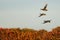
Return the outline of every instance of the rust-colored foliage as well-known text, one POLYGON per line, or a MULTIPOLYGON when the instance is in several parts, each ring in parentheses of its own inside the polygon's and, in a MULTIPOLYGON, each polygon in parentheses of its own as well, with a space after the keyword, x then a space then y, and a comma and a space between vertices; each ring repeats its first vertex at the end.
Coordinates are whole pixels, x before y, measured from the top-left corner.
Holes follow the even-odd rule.
POLYGON ((37 31, 37 30, 30 29, 24 28, 26 29, 13 28, 7 29, 9 28, 0 28, 0 40, 60 40, 60 27, 56 27, 58 28, 54 28, 52 31, 48 32, 45 30, 41 30, 37 31))

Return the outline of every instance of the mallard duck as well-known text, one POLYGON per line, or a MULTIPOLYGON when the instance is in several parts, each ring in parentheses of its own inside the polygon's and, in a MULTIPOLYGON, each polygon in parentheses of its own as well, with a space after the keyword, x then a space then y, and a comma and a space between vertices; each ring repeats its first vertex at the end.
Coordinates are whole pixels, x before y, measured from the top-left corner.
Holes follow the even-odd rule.
POLYGON ((45 8, 47 8, 47 4, 46 4, 43 9, 40 10, 47 11, 49 11, 45 8))
POLYGON ((47 15, 44 13, 40 13, 39 17, 47 15))
POLYGON ((50 21, 52 20, 45 20, 43 23, 43 24, 48 23, 52 22, 50 21))

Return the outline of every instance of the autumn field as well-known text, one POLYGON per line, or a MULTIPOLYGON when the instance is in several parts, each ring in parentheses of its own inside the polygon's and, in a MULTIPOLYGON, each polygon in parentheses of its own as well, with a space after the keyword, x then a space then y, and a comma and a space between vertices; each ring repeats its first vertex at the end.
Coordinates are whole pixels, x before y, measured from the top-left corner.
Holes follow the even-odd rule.
POLYGON ((25 28, 26 29, 14 28, 9 28, 11 29, 5 28, 0 28, 0 40, 60 40, 60 26, 57 27, 52 29, 52 31, 47 32, 49 31, 43 29, 41 30, 36 30, 25 28))

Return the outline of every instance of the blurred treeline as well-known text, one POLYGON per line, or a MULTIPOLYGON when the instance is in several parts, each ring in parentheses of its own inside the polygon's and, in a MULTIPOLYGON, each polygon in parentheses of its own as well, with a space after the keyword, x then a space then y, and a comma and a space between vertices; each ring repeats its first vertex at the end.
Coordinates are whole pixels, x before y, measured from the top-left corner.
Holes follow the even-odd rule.
POLYGON ((48 31, 43 29, 41 30, 36 30, 25 28, 26 29, 14 28, 9 28, 11 29, 5 28, 0 28, 0 40, 60 40, 60 26, 57 27, 53 29, 51 30, 53 31, 49 31, 48 33, 48 31))

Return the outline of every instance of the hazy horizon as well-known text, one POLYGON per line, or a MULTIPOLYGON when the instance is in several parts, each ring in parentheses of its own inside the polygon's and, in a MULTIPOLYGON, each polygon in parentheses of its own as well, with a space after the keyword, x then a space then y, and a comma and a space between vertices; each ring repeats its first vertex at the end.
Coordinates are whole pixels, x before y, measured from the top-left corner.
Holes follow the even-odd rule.
POLYGON ((27 28, 38 29, 36 30, 41 29, 51 30, 51 29, 56 27, 59 26, 60 26, 60 18, 59 20, 60 14, 59 15, 60 11, 60 0, 0 0, 0 26, 4 28, 15 28, 13 27, 18 28, 18 27, 21 28, 27 28), (38 17, 40 13, 44 12, 39 9, 43 8, 46 3, 49 5, 47 7, 48 11, 43 13, 46 13, 46 16, 38 17), (47 19, 51 19, 51 23, 43 24, 44 19, 45 20, 49 20, 47 19))

